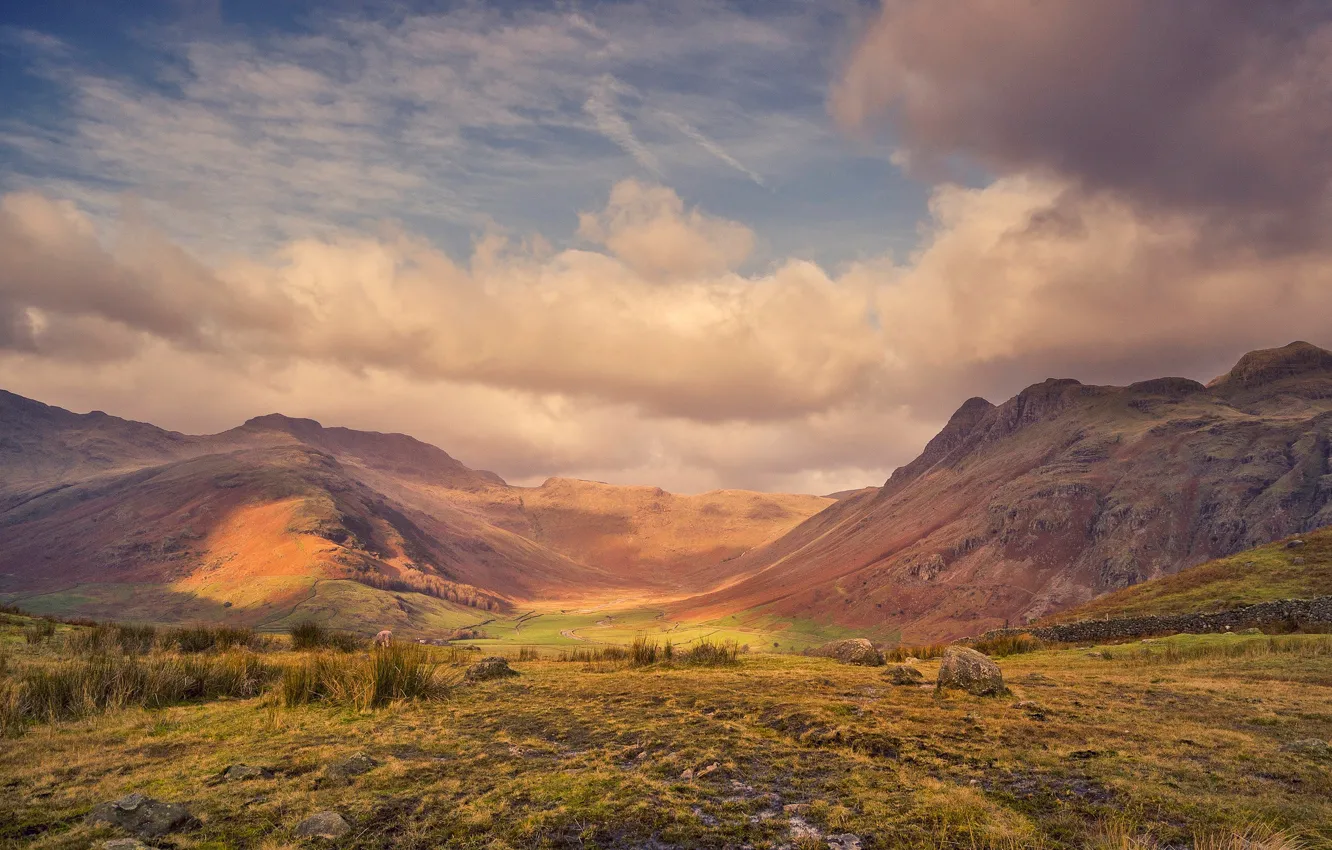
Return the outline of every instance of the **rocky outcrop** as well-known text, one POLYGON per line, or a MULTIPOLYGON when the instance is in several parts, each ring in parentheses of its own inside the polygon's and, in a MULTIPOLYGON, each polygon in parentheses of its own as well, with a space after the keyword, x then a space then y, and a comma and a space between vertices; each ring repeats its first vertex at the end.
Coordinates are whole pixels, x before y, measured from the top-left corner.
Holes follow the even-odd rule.
POLYGON ((186 807, 178 803, 164 802, 137 793, 133 793, 114 801, 103 803, 92 810, 85 820, 90 826, 108 825, 120 828, 141 839, 153 839, 190 828, 198 823, 186 807))
POLYGON ((882 666, 885 662, 883 655, 869 640, 861 638, 832 641, 810 652, 811 655, 832 658, 844 664, 867 666, 882 666))
POLYGON ((470 666, 467 670, 464 677, 466 682, 478 682, 518 675, 517 671, 512 669, 504 657, 495 656, 484 658, 479 662, 470 666))
POLYGON ((952 646, 945 650, 939 671, 936 686, 937 690, 952 689, 963 690, 976 696, 998 696, 1007 692, 1000 668, 991 659, 977 651, 966 647, 952 646))
POLYGON ((883 677, 895 685, 904 686, 924 684, 924 675, 917 669, 907 664, 891 665, 884 672, 883 677))
POLYGON ((337 812, 329 811, 321 811, 306 818, 295 827, 294 836, 302 838, 315 838, 329 840, 335 840, 347 834, 351 828, 345 819, 337 812))

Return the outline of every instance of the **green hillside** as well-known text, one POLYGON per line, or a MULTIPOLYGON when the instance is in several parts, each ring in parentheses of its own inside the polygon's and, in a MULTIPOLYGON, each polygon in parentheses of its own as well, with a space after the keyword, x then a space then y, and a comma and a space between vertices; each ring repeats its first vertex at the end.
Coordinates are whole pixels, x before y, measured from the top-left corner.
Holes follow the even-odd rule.
POLYGON ((1105 617, 1122 617, 1216 611, 1281 599, 1303 599, 1332 595, 1332 527, 1276 542, 1202 564, 1174 575, 1148 581, 1107 595, 1049 618, 1046 622, 1064 622, 1105 617), (1289 544, 1297 538, 1305 544, 1291 548, 1289 544))

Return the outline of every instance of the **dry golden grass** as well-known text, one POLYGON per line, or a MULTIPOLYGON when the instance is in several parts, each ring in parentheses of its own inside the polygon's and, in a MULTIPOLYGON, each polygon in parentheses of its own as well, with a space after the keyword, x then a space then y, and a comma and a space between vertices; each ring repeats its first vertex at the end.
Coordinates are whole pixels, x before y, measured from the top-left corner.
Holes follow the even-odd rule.
MULTIPOLYGON (((988 699, 888 684, 879 670, 796 656, 742 656, 722 668, 664 663, 516 661, 517 677, 457 687, 445 700, 392 700, 370 711, 364 699, 286 706, 273 683, 267 695, 146 709, 133 706, 81 719, 34 726, 24 736, 1 741, 0 847, 86 848, 109 836, 81 823, 90 806, 134 791, 188 803, 203 825, 172 839, 178 848, 297 847, 293 826, 313 811, 336 809, 354 826, 345 848, 691 848, 828 846, 795 828, 802 824, 825 835, 856 834, 865 848, 1200 850, 1316 850, 1332 847, 1332 762, 1316 750, 1291 744, 1331 738, 1332 656, 1314 650, 1229 654, 1236 637, 1178 638, 1142 645, 1172 660, 1143 663, 1115 656, 1125 648, 1043 650, 1000 660, 1013 697, 988 699), (329 766, 362 750, 381 765, 350 783, 329 781, 329 766), (234 762, 271 767, 274 779, 208 784, 234 762)), ((0 651, 12 657, 11 671, 51 663, 60 639, 30 647, 11 626, 0 630, 0 651)), ((292 667, 322 656, 346 664, 364 656, 276 652, 262 656, 266 663, 292 667)), ((476 653, 432 654, 450 677, 476 653)), ((1281 637, 1314 648, 1323 637, 1281 637)))

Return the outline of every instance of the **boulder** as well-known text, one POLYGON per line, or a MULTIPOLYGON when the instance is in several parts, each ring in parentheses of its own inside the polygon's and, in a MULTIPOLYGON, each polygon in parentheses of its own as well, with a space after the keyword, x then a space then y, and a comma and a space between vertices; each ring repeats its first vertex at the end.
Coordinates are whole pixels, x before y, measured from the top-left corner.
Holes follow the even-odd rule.
POLYGON ((894 685, 904 686, 924 684, 924 676, 918 669, 906 664, 890 665, 882 675, 894 685))
POLYGON ((495 656, 485 658, 469 667, 465 674, 465 680, 469 682, 475 682, 501 678, 518 675, 508 664, 507 660, 502 657, 495 656))
POLYGON ((1286 549, 1295 549, 1303 547, 1305 545, 1305 541, 1301 539, 1295 539, 1286 543, 1286 549))
POLYGON ((950 646, 945 651, 937 678, 936 689, 960 689, 979 696, 996 696, 1007 692, 1000 668, 989 658, 976 650, 965 647, 950 646))
POLYGON ((871 642, 862 638, 831 641, 813 652, 814 655, 833 658, 842 663, 866 666, 881 666, 886 662, 881 652, 875 648, 871 642))
POLYGON ((318 838, 332 840, 342 837, 350 831, 350 826, 341 815, 333 811, 321 811, 308 817, 297 825, 294 831, 295 837, 308 838, 318 838))
POLYGON ((103 803, 94 808, 85 820, 91 826, 108 825, 120 828, 142 839, 158 838, 173 832, 182 831, 198 823, 186 807, 180 804, 159 801, 137 793, 132 793, 115 801, 103 803))

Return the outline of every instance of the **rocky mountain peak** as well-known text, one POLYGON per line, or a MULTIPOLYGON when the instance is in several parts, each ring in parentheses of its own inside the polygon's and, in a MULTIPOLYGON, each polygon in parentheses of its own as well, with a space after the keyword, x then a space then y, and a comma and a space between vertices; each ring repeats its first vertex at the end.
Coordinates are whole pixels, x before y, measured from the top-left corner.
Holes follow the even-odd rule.
POLYGON ((1244 355, 1228 373, 1212 381, 1208 386, 1216 389, 1237 388, 1248 389, 1289 379, 1313 374, 1332 373, 1332 352, 1303 341, 1297 341, 1279 348, 1255 350, 1244 355))

